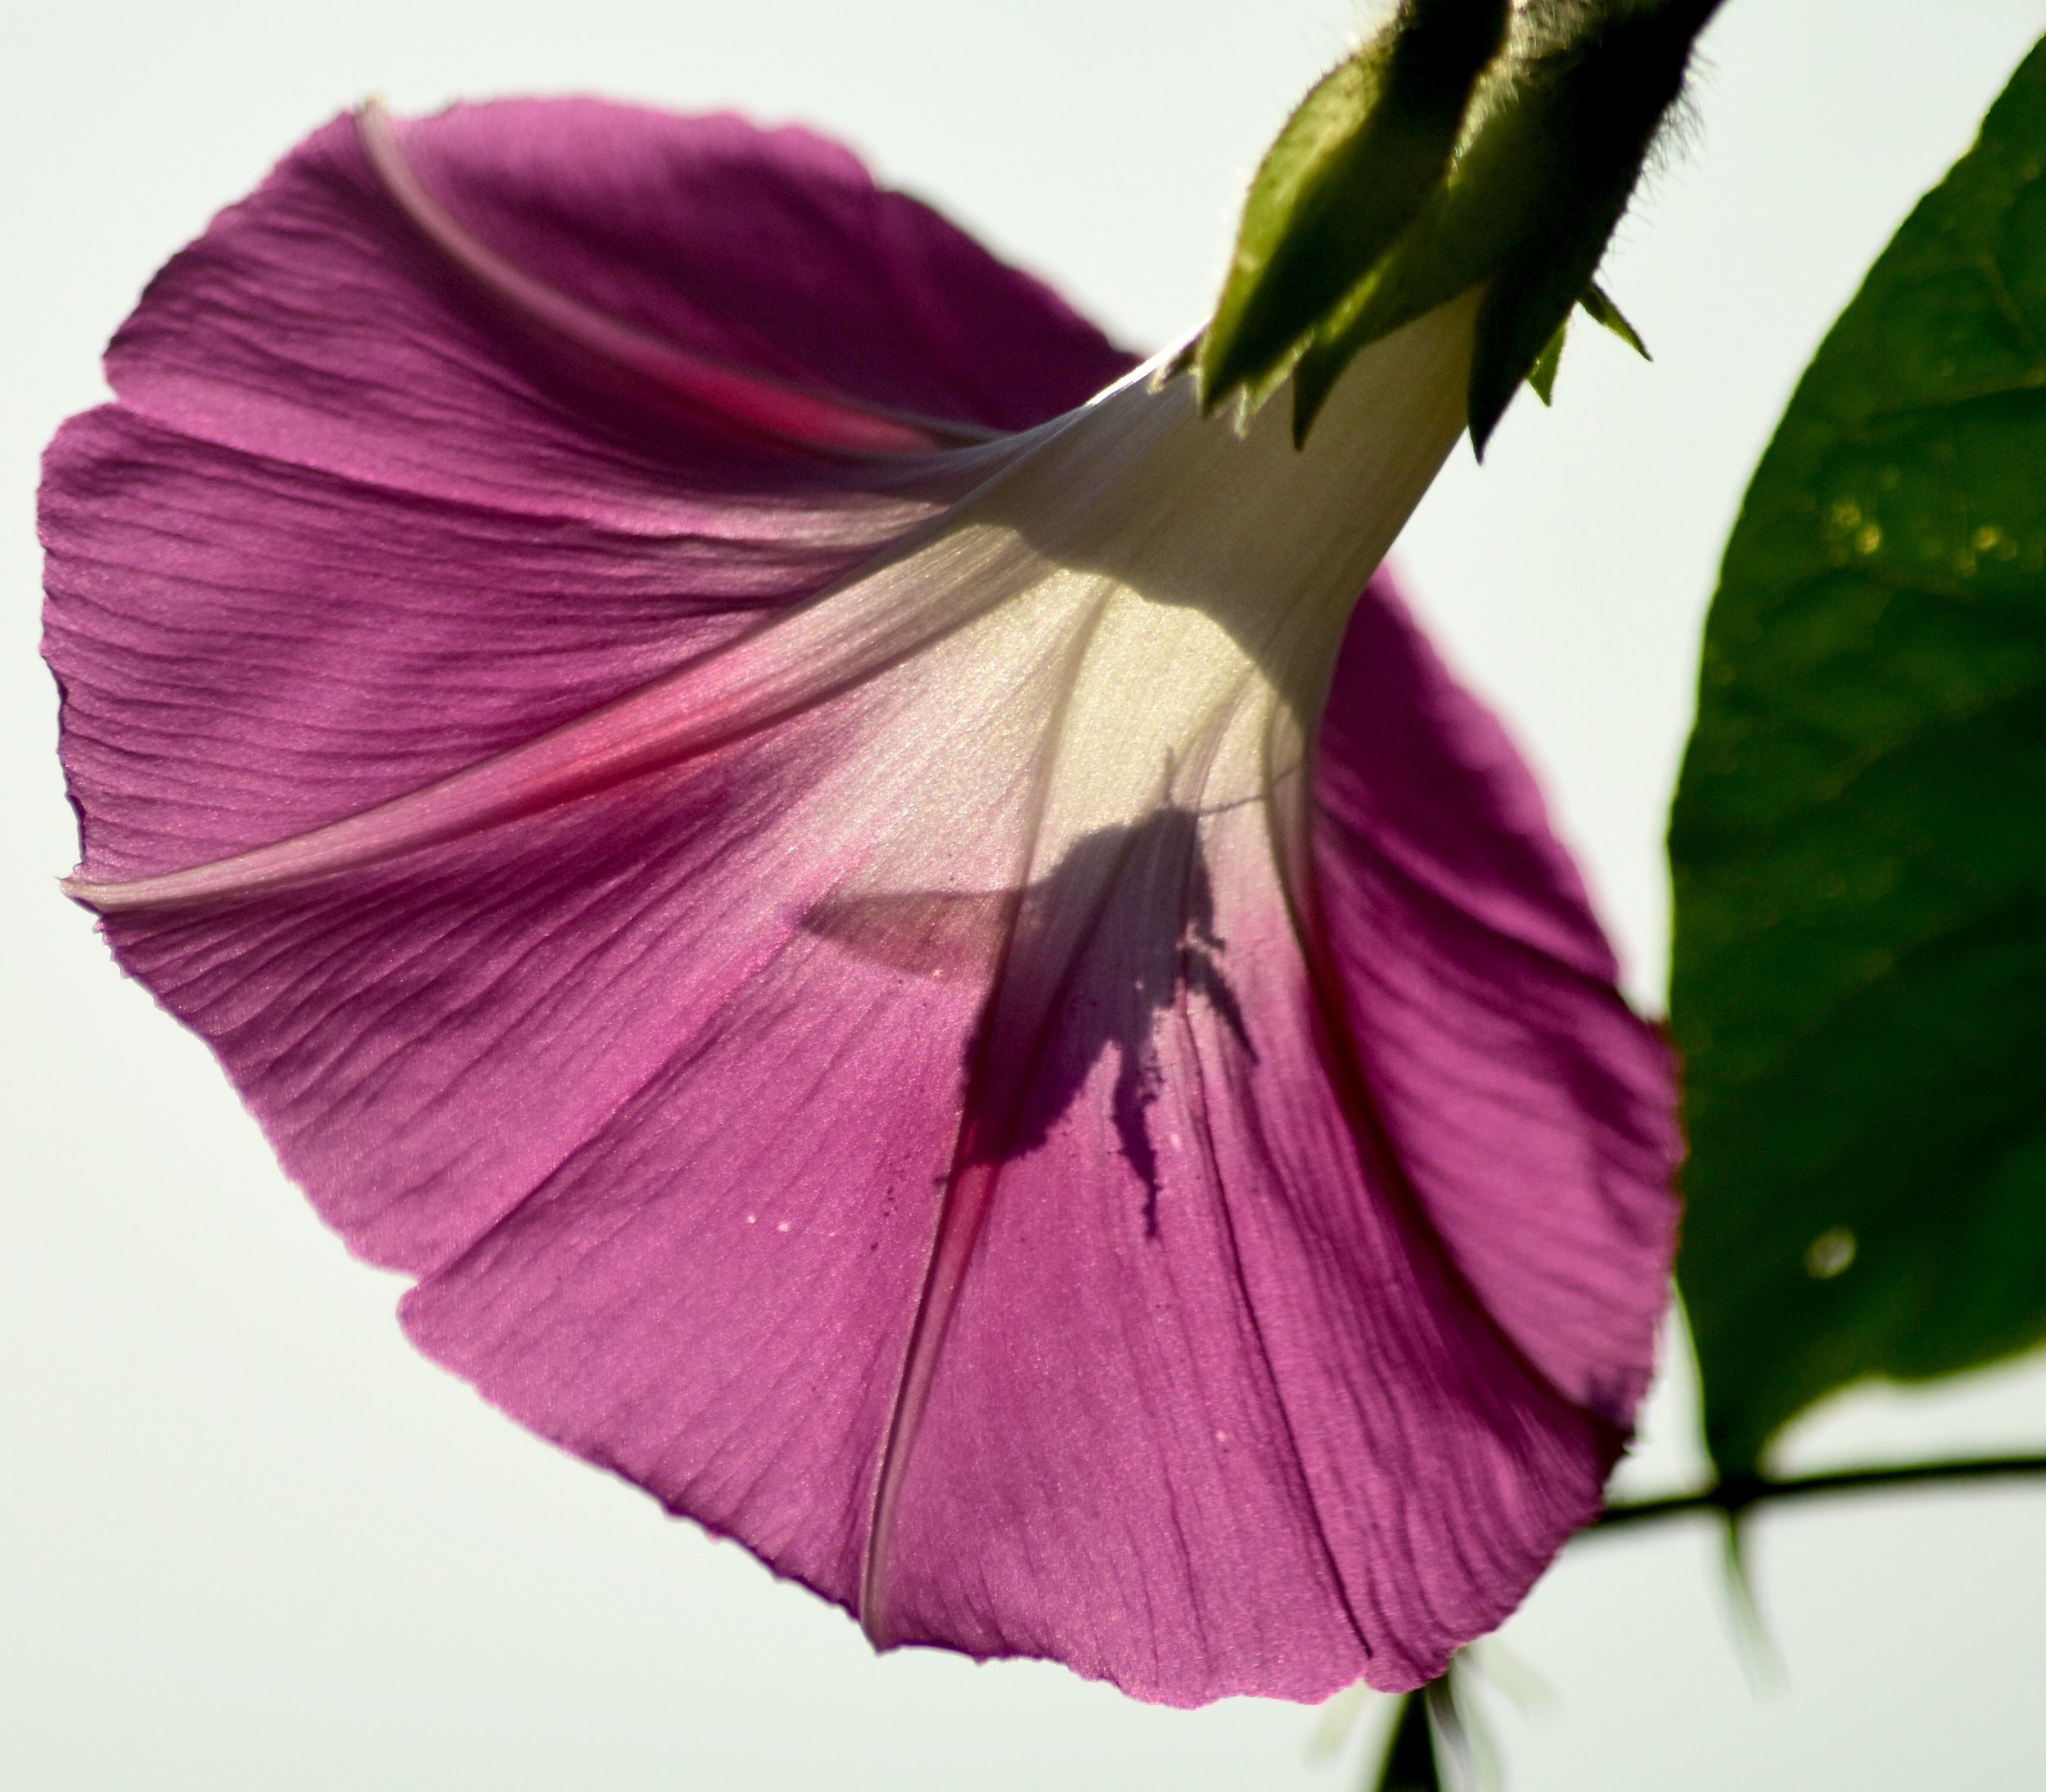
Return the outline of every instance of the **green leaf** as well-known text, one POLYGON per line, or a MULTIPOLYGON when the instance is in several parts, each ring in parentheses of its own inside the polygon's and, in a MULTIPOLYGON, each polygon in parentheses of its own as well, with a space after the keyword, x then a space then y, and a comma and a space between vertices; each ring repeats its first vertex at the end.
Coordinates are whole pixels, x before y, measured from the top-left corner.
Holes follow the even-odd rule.
POLYGON ((1786 1422, 1822 1395, 1866 1376, 1931 1379, 2007 1356, 2046 1337, 2046 43, 2041 43, 1988 116, 1977 145, 1906 221, 1806 372, 1747 494, 1706 630, 1699 718, 1685 759, 1670 830, 1675 907, 1670 1015, 1685 1070, 1688 1213, 1679 1276, 1700 1357, 1710 1447, 1724 1471, 1749 1470, 1786 1422))

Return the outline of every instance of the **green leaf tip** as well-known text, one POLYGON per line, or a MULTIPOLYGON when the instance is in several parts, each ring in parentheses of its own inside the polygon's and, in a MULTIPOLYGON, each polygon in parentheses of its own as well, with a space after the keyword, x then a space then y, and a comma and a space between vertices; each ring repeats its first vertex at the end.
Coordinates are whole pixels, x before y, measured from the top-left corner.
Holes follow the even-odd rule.
POLYGON ((1697 711, 1671 815, 1673 1039, 1684 1066, 1686 1226, 1677 1272, 1698 1356, 1707 1444, 1726 1476, 1756 1469, 1787 1425, 1827 1395, 1870 1378, 1923 1381, 1978 1367, 2046 1342, 2046 43, 2041 43, 1987 115, 1978 142, 1902 224, 1805 371, 1746 493, 1706 624, 1697 711))
POLYGON ((1576 305, 1644 353, 1646 349, 1593 277, 1663 120, 1683 88, 1694 40, 1719 0, 1408 0, 1388 26, 1307 96, 1255 177, 1223 295, 1196 356, 1201 403, 1211 412, 1238 393, 1255 409, 1291 376, 1295 439, 1303 443, 1334 383, 1363 349, 1460 293, 1482 287, 1467 411, 1474 447, 1480 453, 1518 386, 1542 367, 1541 389, 1553 389, 1554 367, 1544 362, 1576 305))

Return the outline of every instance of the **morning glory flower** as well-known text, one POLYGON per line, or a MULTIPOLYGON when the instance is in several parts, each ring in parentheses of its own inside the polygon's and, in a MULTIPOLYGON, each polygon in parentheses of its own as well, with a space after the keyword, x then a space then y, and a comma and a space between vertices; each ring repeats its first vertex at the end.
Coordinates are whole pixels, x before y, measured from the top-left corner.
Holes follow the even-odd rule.
POLYGON ((124 967, 211 1044, 291 1174, 354 1253, 409 1274, 408 1332, 507 1412, 855 1613, 875 1641, 1054 1658, 1154 1700, 1414 1686, 1509 1611, 1598 1499, 1648 1376, 1674 1230, 1670 1066, 1613 988, 1613 960, 1513 749, 1422 637, 1378 565, 1462 429, 1480 293, 1452 296, 1355 354, 1298 449, 1283 407, 1205 419, 1190 376, 1127 358, 1047 290, 804 133, 565 101, 471 106, 403 124, 370 111, 327 126, 160 273, 108 353, 114 402, 68 423, 47 457, 48 639, 83 858, 74 881, 124 967))

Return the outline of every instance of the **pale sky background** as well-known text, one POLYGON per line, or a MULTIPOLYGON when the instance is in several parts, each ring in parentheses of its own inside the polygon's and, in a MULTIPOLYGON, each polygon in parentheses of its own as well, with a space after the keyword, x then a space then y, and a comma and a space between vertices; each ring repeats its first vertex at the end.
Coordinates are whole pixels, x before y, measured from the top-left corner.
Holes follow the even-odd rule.
MULTIPOLYGON (((53 884, 75 844, 53 760, 54 696, 35 656, 34 455, 61 417, 99 398, 96 354, 151 270, 309 128, 372 91, 408 110, 466 96, 578 91, 815 124, 1061 286, 1134 345, 1153 346, 1197 322, 1211 296, 1242 180, 1287 108, 1358 22, 1350 0, 495 1, 13 2, 2 19, 0 382, 0 939, 6 957, 0 1205, 0 1783, 26 1791, 621 1788, 1348 1792, 1356 1767, 1310 1758, 1311 1711, 1242 1701, 1191 1714, 1144 1709, 1052 1667, 871 1655, 843 1616, 515 1428, 404 1346, 390 1316, 396 1283, 349 1261, 284 1182, 205 1052, 122 980, 53 884)), ((1645 1000, 1661 991, 1667 923, 1661 838, 1719 546, 1794 376, 1913 198, 1942 173, 2046 19, 2045 0, 1733 0, 1710 38, 1692 142, 1625 224, 1606 281, 1657 352, 1653 367, 1580 331, 1548 414, 1523 397, 1480 472, 1462 450, 1397 551, 1419 607, 1537 761, 1645 1000)), ((1519 1677, 1547 1685, 1525 1713, 1495 1696, 1512 1792, 2046 1785, 2046 1485, 1813 1506, 1759 1524, 1754 1563, 1786 1681, 1758 1694, 1728 1638, 1714 1538, 1704 1524, 1574 1545, 1503 1635, 1519 1677)), ((1797 1466, 2046 1445, 2046 1372, 2035 1362, 1931 1394, 1854 1394, 1802 1428, 1787 1456, 1797 1466)), ((1699 1471, 1679 1341, 1628 1484, 1673 1488, 1699 1471)))

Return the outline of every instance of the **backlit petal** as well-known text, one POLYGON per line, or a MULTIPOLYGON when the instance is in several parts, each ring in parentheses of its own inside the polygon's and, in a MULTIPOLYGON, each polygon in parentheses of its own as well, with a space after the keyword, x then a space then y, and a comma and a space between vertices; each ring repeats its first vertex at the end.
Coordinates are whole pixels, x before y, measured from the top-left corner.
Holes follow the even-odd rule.
MULTIPOLYGON (((108 352, 108 375, 124 405, 188 434, 399 490, 652 533, 701 523, 712 498, 776 490, 785 528, 809 525, 795 491, 827 495, 854 475, 831 465, 763 472, 743 440, 665 402, 665 394, 491 297, 408 217, 369 159, 358 120, 348 116, 319 131, 160 272, 108 352)), ((655 341, 882 407, 1006 429, 1039 422, 1084 399, 1129 362, 1038 283, 1000 264, 915 200, 877 191, 845 151, 798 129, 763 133, 735 118, 682 119, 587 101, 469 106, 396 128, 396 143, 418 182, 475 240, 568 299, 655 341)))
POLYGON ((1376 1114, 1420 1209, 1475 1294, 1529 1362, 1572 1400, 1616 1426, 1625 1425, 1649 1380, 1678 1214, 1669 1189, 1679 1150, 1669 1053, 1616 993, 1616 969, 1571 864, 1548 830, 1539 790, 1496 722, 1451 680, 1390 592, 1354 617, 1318 745, 1314 889, 1344 1021, 1376 1114))
POLYGON ((354 137, 322 137, 159 283, 115 362, 125 405, 74 422, 50 462, 51 655, 66 685, 66 759, 88 819, 83 880, 123 961, 215 1047, 292 1173, 358 1251, 413 1272, 408 1330, 507 1410, 857 1612, 876 1640, 1054 1656, 1156 1700, 1413 1685, 1507 1613, 1597 1497, 1645 1376, 1670 1243, 1667 1065, 1611 989, 1611 961, 1511 748, 1438 666, 1382 582, 1352 606, 1461 429, 1474 298, 1422 318, 1353 364, 1304 453, 1268 410, 1245 438, 1195 415, 1189 381, 1134 376, 1056 420, 1030 400, 1108 349, 1056 310, 953 374, 940 338, 1034 304, 813 142, 747 138, 745 182, 698 183, 658 256, 605 221, 659 213, 691 131, 642 115, 533 107, 477 161, 462 115, 396 138, 426 193, 492 254, 634 332, 874 412, 1038 426, 980 448, 849 461, 656 405, 619 425, 591 395, 634 364, 377 184, 354 137), (835 335, 750 263, 706 301, 682 250, 695 231, 714 271, 764 190, 821 241, 851 227, 871 271, 835 335), (311 276, 329 250, 381 315, 324 304, 311 276), (963 311, 932 321, 956 262, 963 311), (561 146, 620 140, 602 164, 561 146))

